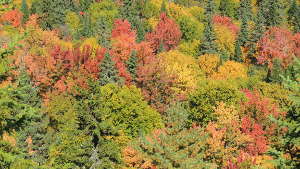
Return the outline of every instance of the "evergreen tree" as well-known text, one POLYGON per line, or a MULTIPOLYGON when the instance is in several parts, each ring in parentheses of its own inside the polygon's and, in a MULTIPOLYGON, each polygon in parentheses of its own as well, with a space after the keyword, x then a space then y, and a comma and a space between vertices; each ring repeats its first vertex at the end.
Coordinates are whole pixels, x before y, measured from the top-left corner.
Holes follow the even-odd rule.
POLYGON ((135 50, 132 54, 132 55, 129 59, 126 64, 127 64, 127 67, 128 71, 133 79, 135 79, 137 76, 137 69, 136 71, 138 59, 136 55, 136 51, 135 50))
POLYGON ((110 37, 111 39, 112 26, 107 19, 104 18, 106 17, 102 17, 97 20, 97 21, 94 28, 94 34, 96 35, 99 44, 106 48, 110 48, 111 46, 110 37))
POLYGON ((248 38, 249 34, 248 21, 246 16, 243 16, 242 19, 242 23, 240 31, 238 36, 238 40, 241 45, 241 46, 245 46, 248 41, 249 37, 248 38))
POLYGON ((283 18, 282 17, 281 11, 282 6, 279 0, 265 0, 260 3, 260 6, 263 10, 263 16, 265 17, 266 21, 266 26, 277 26, 281 23, 283 18))
POLYGON ((200 50, 199 50, 201 55, 206 54, 212 54, 217 53, 217 46, 215 42, 216 39, 213 27, 212 19, 215 9, 215 5, 213 1, 214 0, 208 0, 206 5, 205 12, 206 19, 205 24, 204 34, 201 45, 200 46, 200 50))
POLYGON ((137 32, 137 41, 141 41, 144 40, 145 32, 146 32, 144 24, 141 17, 141 11, 140 6, 143 3, 141 2, 129 0, 124 0, 123 3, 123 5, 121 9, 121 17, 129 21, 131 25, 132 29, 136 30, 137 32), (139 4, 140 2, 141 4, 139 4))
POLYGON ((292 0, 292 2, 289 8, 288 13, 288 19, 289 23, 293 28, 294 32, 299 32, 300 30, 300 8, 297 3, 296 0, 292 0))
POLYGON ((92 31, 91 24, 91 20, 89 15, 87 14, 85 14, 85 15, 81 17, 81 21, 83 22, 82 26, 80 30, 80 35, 84 37, 89 37, 91 36, 93 32, 92 31))
POLYGON ((29 18, 29 11, 28 7, 27 2, 26 0, 22 0, 21 9, 21 11, 23 14, 22 22, 23 24, 26 23, 29 18))
POLYGON ((101 64, 100 65, 100 73, 99 77, 100 81, 100 85, 103 86, 110 83, 119 83, 120 81, 120 77, 118 76, 118 72, 116 68, 115 69, 115 64, 110 55, 109 52, 106 52, 105 56, 101 64))
POLYGON ((249 42, 248 46, 247 46, 249 49, 249 53, 248 51, 247 58, 248 58, 254 63, 256 63, 256 58, 254 56, 256 52, 256 44, 260 39, 263 35, 266 30, 266 25, 265 27, 266 22, 265 18, 263 14, 263 9, 260 5, 256 18, 255 19, 255 24, 254 29, 251 33, 248 40, 249 42))
POLYGON ((240 12, 239 16, 242 20, 244 16, 247 20, 252 19, 252 11, 251 0, 241 0, 240 4, 240 8, 239 12, 240 12))
POLYGON ((235 43, 235 51, 234 56, 232 60, 239 62, 242 62, 242 54, 240 41, 237 39, 235 43))

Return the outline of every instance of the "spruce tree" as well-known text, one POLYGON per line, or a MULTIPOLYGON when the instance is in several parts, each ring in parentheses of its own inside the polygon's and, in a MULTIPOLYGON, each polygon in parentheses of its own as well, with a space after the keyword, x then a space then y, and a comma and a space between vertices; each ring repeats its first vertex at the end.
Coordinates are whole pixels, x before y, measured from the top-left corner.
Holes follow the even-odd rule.
POLYGON ((116 68, 115 69, 115 64, 110 55, 108 51, 107 53, 106 51, 105 56, 101 64, 100 65, 100 73, 99 77, 100 81, 100 85, 103 86, 110 83, 119 83, 120 81, 120 77, 118 76, 118 72, 116 68))
POLYGON ((241 46, 245 46, 248 41, 249 37, 249 31, 248 24, 248 20, 246 16, 243 16, 242 19, 242 23, 240 31, 238 36, 238 40, 241 45, 241 46))
POLYGON ((215 9, 215 5, 213 1, 214 0, 208 0, 206 5, 205 12, 206 19, 205 20, 205 25, 204 34, 201 45, 200 46, 200 50, 199 50, 201 55, 206 54, 212 54, 217 53, 217 46, 215 42, 216 39, 213 27, 212 19, 215 9))
POLYGON ((136 71, 138 59, 136 55, 136 51, 134 51, 128 61, 126 62, 128 71, 133 79, 135 79, 137 76, 137 69, 136 71))
POLYGON ((231 59, 238 62, 242 62, 243 61, 242 58, 242 54, 240 41, 237 39, 235 43, 235 50, 234 57, 231 59))
POLYGON ((244 18, 242 17, 246 17, 248 19, 246 20, 251 19, 252 19, 252 13, 251 0, 242 0, 240 3, 240 11, 239 9, 240 15, 238 16, 242 19, 244 18))
POLYGON ((96 22, 94 29, 94 33, 97 37, 98 41, 99 44, 104 47, 107 48, 111 47, 111 43, 110 39, 112 30, 112 26, 109 22, 105 17, 100 17, 96 22))
POLYGON ((21 11, 23 14, 22 22, 23 24, 26 23, 29 18, 29 11, 28 6, 26 0, 22 0, 21 9, 21 11))
POLYGON ((266 26, 277 26, 281 24, 283 17, 282 19, 281 10, 282 10, 281 7, 282 7, 280 1, 278 0, 265 0, 261 2, 260 5, 263 9, 263 16, 265 16, 266 22, 266 26))
POLYGON ((293 27, 294 32, 296 32, 296 33, 300 31, 300 9, 298 5, 297 4, 296 0, 293 0, 289 8, 288 13, 288 20, 289 24, 293 27))

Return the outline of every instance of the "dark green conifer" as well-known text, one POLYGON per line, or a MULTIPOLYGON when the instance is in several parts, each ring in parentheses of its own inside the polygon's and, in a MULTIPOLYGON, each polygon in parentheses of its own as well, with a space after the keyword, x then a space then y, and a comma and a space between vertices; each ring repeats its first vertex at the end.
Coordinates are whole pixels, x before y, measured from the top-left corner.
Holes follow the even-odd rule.
POLYGON ((300 30, 300 8, 297 3, 296 0, 293 0, 289 8, 288 13, 288 20, 289 24, 293 27, 294 32, 299 32, 300 30))
POLYGON ((115 69, 115 64, 110 55, 108 51, 107 53, 106 51, 105 56, 101 64, 100 65, 100 73, 99 77, 100 81, 100 85, 103 86, 110 83, 119 83, 120 81, 120 77, 118 76, 118 72, 116 68, 115 69))
POLYGON ((215 9, 215 5, 213 1, 214 0, 208 0, 206 5, 205 12, 206 19, 205 20, 205 25, 204 34, 200 47, 199 52, 200 50, 200 55, 202 55, 208 53, 210 54, 217 53, 217 46, 215 42, 216 39, 213 27, 212 19, 215 9))
POLYGON ((235 43, 235 50, 234 57, 231 59, 238 62, 242 62, 243 61, 242 58, 242 54, 240 41, 237 39, 235 43))
POLYGON ((221 15, 226 16, 233 18, 235 16, 235 12, 234 3, 233 4, 232 0, 221 0, 220 4, 219 9, 221 13, 221 15))

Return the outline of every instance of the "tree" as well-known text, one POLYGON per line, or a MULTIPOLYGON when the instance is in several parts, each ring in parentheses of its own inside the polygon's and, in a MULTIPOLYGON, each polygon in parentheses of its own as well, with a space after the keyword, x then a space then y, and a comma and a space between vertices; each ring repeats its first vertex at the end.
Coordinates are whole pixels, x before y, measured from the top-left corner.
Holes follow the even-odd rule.
POLYGON ((29 18, 29 11, 28 7, 27 2, 26 0, 22 0, 21 9, 20 9, 23 14, 22 22, 23 24, 26 23, 29 18))
POLYGON ((299 32, 300 30, 300 9, 298 5, 296 0, 293 0, 290 5, 288 12, 288 19, 289 23, 292 27, 294 32, 299 32))
POLYGON ((263 15, 266 19, 266 26, 279 26, 283 20, 281 12, 282 5, 280 1, 278 0, 266 0, 261 2, 260 5, 263 10, 263 15))
POLYGON ((251 20, 252 18, 252 9, 251 0, 241 0, 240 5, 239 14, 239 18, 243 19, 244 18, 242 17, 247 18, 247 20, 251 20))
POLYGON ((123 154, 125 162, 127 167, 142 168, 209 168, 213 166, 209 161, 205 159, 204 154, 206 149, 205 144, 207 137, 202 128, 196 127, 190 128, 186 128, 187 122, 187 112, 180 104, 176 104, 169 109, 166 114, 166 127, 162 129, 157 130, 153 132, 148 135, 145 135, 139 138, 123 150, 123 154))
POLYGON ((14 27, 16 27, 20 26, 22 19, 22 13, 17 9, 13 9, 15 10, 6 11, 1 17, 2 20, 9 23, 10 24, 14 27))
POLYGON ((225 82, 220 81, 215 81, 211 82, 205 82, 200 86, 196 89, 196 91, 190 94, 187 104, 189 112, 189 118, 190 122, 192 122, 206 126, 210 121, 215 120, 215 116, 213 113, 214 109, 213 111, 214 106, 216 106, 218 102, 223 102, 227 104, 228 105, 234 105, 238 103, 242 97, 241 98, 241 94, 237 88, 231 85, 229 85, 225 82))
POLYGON ((242 58, 243 53, 242 52, 241 47, 240 40, 237 39, 235 42, 235 50, 234 55, 232 59, 233 60, 238 62, 242 62, 243 61, 242 58))
POLYGON ((110 55, 108 51, 107 53, 106 51, 105 56, 102 62, 99 66, 100 66, 100 72, 99 77, 100 85, 103 86, 109 83, 120 83, 120 77, 119 77, 117 69, 115 68, 115 64, 110 55))
POLYGON ((227 17, 233 18, 235 15, 235 5, 233 1, 231 0, 222 0, 220 3, 219 10, 221 11, 221 15, 224 16, 229 16, 227 17))
POLYGON ((181 38, 181 33, 180 28, 172 19, 168 18, 166 14, 164 13, 163 12, 160 16, 160 20, 156 27, 154 31, 147 34, 146 36, 146 40, 151 43, 151 45, 155 53, 158 53, 158 50, 161 44, 166 51, 168 51, 175 48, 178 44, 181 38))
POLYGON ((167 8, 167 4, 166 0, 162 0, 161 9, 160 8, 160 13, 165 13, 167 16, 168 14, 167 8))
POLYGON ((257 59, 259 64, 267 64, 269 69, 269 70, 271 70, 274 62, 274 59, 278 59, 281 60, 281 66, 285 69, 293 60, 294 56, 296 56, 295 51, 295 43, 293 34, 288 30, 283 29, 281 28, 273 27, 267 31, 258 43, 258 48, 259 56, 257 59))
POLYGON ((239 42, 240 40, 239 44, 240 42, 241 46, 246 46, 247 43, 249 38, 248 21, 246 17, 242 17, 242 25, 238 36, 237 38, 239 42))
POLYGON ((34 3, 32 8, 35 9, 35 13, 41 16, 39 22, 42 28, 47 29, 53 29, 58 27, 59 25, 64 23, 65 13, 66 10, 74 10, 74 2, 71 0, 55 0, 51 1, 45 0, 40 0, 42 1, 37 1, 34 3))
POLYGON ((150 105, 160 112, 164 112, 170 103, 174 102, 175 99, 176 101, 176 93, 174 89, 176 85, 175 81, 176 77, 174 74, 170 74, 166 72, 166 68, 164 64, 160 64, 162 63, 162 59, 155 56, 149 56, 145 58, 138 64, 137 73, 138 77, 137 78, 137 87, 141 88, 143 96, 144 96, 146 101, 148 101, 149 106, 150 105))
POLYGON ((215 5, 213 1, 214 0, 208 0, 206 3, 205 14, 206 18, 205 23, 204 33, 202 41, 199 48, 200 54, 200 55, 207 54, 216 54, 218 50, 217 47, 217 45, 215 43, 216 38, 215 35, 213 28, 212 19, 214 12, 215 5))

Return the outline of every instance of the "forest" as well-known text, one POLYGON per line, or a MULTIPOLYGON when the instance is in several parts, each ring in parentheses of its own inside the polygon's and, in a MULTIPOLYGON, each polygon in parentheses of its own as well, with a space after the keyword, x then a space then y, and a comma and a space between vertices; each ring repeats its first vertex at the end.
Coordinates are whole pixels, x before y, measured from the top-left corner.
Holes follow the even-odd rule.
POLYGON ((300 0, 0 0, 0 169, 295 169, 300 168, 300 0))

